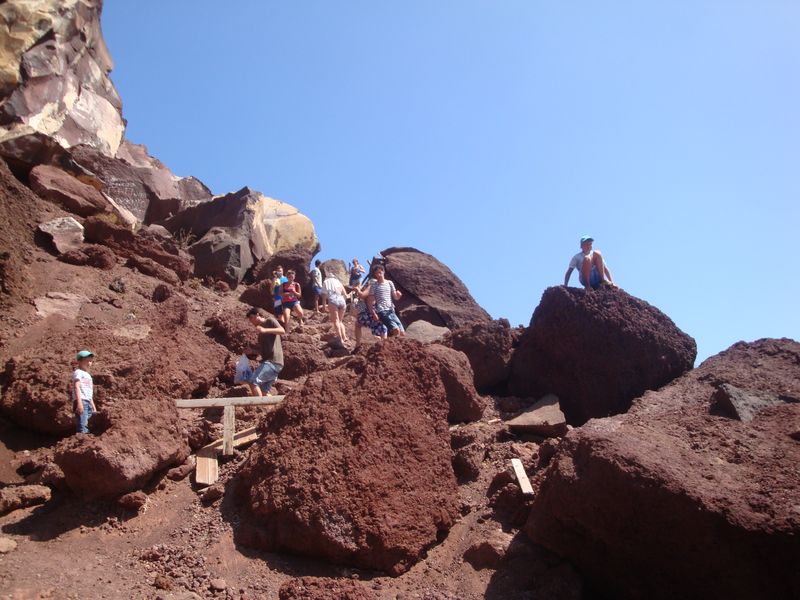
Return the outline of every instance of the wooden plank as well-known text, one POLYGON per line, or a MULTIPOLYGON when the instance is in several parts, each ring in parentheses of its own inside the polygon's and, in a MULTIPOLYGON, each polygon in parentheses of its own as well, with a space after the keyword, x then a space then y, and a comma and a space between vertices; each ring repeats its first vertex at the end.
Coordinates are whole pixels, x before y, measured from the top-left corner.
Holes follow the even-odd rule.
MULTIPOLYGON (((239 447, 252 442, 256 440, 259 436, 256 430, 256 427, 252 427, 236 432, 233 438, 233 447, 239 447)), ((219 439, 203 447, 217 451, 221 451, 223 447, 223 439, 219 439)))
POLYGON ((280 404, 284 398, 283 394, 274 396, 264 396, 221 398, 183 399, 175 400, 177 408, 204 408, 234 406, 257 405, 273 405, 280 404))
POLYGON ((195 480, 198 485, 212 485, 218 480, 219 476, 217 456, 217 450, 207 446, 200 449, 197 453, 195 480))
POLYGON ((234 448, 233 442, 235 431, 235 406, 231 405, 227 405, 224 407, 223 420, 223 445, 222 452, 224 456, 232 456, 234 448))
POLYGON ((522 463, 521 460, 517 458, 510 459, 523 495, 533 495, 533 490, 522 463))

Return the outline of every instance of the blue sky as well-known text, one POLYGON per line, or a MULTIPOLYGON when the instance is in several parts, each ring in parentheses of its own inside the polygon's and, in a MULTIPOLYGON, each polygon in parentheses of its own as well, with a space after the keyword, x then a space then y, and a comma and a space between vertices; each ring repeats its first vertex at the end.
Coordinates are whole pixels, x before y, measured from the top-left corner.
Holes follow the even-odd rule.
POLYGON ((527 325, 545 287, 560 284, 581 235, 593 234, 620 287, 660 308, 697 341, 700 360, 738 341, 781 336, 800 338, 796 244, 800 204, 800 3, 794 1, 553 2, 535 1, 241 1, 225 6, 207 0, 133 3, 109 0, 101 24, 116 67, 111 76, 122 96, 129 140, 143 144, 177 174, 198 176, 217 194, 248 186, 295 205, 313 220, 322 244, 321 258, 367 258, 388 246, 415 246, 448 264, 491 315, 527 325))

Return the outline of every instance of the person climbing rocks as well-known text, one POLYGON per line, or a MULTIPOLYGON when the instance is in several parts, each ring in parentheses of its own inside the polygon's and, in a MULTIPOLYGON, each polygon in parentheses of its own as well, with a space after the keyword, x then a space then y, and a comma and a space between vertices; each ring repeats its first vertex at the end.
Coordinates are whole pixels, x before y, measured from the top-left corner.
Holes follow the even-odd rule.
POLYGON ((346 296, 347 292, 341 282, 332 273, 324 280, 323 287, 323 295, 327 300, 327 306, 332 327, 333 333, 340 338, 343 343, 349 342, 344 325, 344 317, 346 306, 346 296))
POLYGON ((593 237, 586 235, 580 238, 580 245, 581 251, 573 256, 570 262, 564 278, 564 286, 567 286, 573 270, 577 269, 580 283, 587 291, 593 289, 603 286, 610 286, 615 287, 612 276, 608 268, 600 251, 593 249, 593 237))
POLYGON ((353 288, 358 287, 362 277, 365 273, 365 269, 359 262, 357 258, 353 258, 353 260, 349 268, 349 287, 353 288))
POLYGON ((261 396, 268 395, 279 374, 283 367, 284 361, 281 340, 280 336, 284 335, 286 331, 275 317, 258 308, 251 308, 245 316, 258 331, 258 340, 261 357, 261 363, 254 371, 248 384, 252 396, 261 396))
POLYGON ((89 420, 93 414, 97 410, 93 400, 93 379, 91 375, 88 371, 92 366, 94 358, 94 354, 88 350, 80 350, 76 356, 77 367, 73 372, 71 379, 71 388, 76 426, 77 433, 89 433, 88 424, 89 420))
POLYGON ((323 274, 321 268, 321 260, 315 260, 315 267, 311 270, 312 290, 314 296, 315 308, 317 312, 323 312, 327 307, 327 297, 324 293, 323 284, 323 274))
POLYGON ((372 270, 375 280, 370 287, 370 296, 374 297, 375 303, 371 310, 374 317, 379 320, 387 327, 389 336, 391 337, 399 335, 404 337, 405 333, 404 328, 399 318, 396 314, 394 308, 393 300, 398 300, 402 297, 402 293, 397 289, 392 281, 385 279, 385 268, 383 264, 374 264, 373 261, 372 270))
POLYGON ((296 271, 289 269, 286 274, 287 280, 280 287, 280 295, 282 300, 283 316, 283 326, 288 334, 290 331, 290 324, 292 312, 296 315, 299 321, 298 331, 303 331, 304 319, 304 314, 299 302, 302 294, 300 284, 295 281, 296 271))
POLYGON ((277 265, 272 276, 273 298, 273 312, 275 316, 280 323, 284 323, 282 298, 280 292, 281 286, 289 280, 284 276, 282 265, 277 265))
POLYGON ((370 294, 370 289, 375 280, 370 278, 360 286, 354 288, 356 295, 356 304, 355 343, 354 352, 361 346, 362 326, 370 329, 373 336, 377 338, 384 339, 387 337, 388 331, 387 327, 381 322, 377 316, 373 317, 375 299, 370 294))

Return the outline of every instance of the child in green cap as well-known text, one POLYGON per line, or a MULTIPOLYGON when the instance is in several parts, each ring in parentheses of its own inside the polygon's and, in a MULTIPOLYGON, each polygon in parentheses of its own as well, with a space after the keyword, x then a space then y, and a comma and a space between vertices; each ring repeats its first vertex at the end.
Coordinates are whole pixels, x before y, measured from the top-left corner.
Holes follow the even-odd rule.
POLYGON ((89 433, 88 424, 89 419, 96 410, 93 400, 93 380, 88 370, 92 366, 94 355, 91 351, 85 350, 81 350, 76 355, 77 367, 72 374, 71 383, 71 387, 77 432, 80 433, 89 433))

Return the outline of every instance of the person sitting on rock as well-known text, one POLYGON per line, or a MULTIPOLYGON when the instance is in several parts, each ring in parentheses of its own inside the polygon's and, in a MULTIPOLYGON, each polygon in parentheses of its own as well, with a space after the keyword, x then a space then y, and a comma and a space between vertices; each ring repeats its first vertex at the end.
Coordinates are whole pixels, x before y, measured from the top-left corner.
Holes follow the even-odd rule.
POLYGON ((399 335, 404 337, 405 333, 404 328, 394 309, 393 300, 399 300, 402 296, 401 292, 396 289, 392 281, 385 279, 385 267, 381 264, 373 265, 372 270, 375 280, 370 287, 370 294, 374 299, 375 303, 371 310, 374 317, 379 320, 387 327, 389 336, 391 337, 399 335))
POLYGON ((327 300, 327 306, 330 320, 334 334, 340 338, 343 343, 349 342, 343 321, 346 307, 346 291, 343 285, 335 275, 331 274, 325 280, 323 284, 323 295, 327 300))
POLYGON ((370 294, 370 288, 375 279, 370 279, 362 285, 355 288, 356 298, 355 344, 354 351, 360 347, 361 343, 361 330, 362 326, 370 329, 373 336, 383 339, 387 338, 388 329, 377 317, 373 317, 375 299, 370 294))
POLYGON ((592 246, 594 239, 589 235, 581 237, 580 242, 581 252, 574 255, 571 260, 565 275, 564 286, 567 286, 573 270, 578 268, 579 280, 586 290, 596 289, 602 286, 615 286, 612 276, 599 250, 593 250, 592 246))
POLYGON ((290 331, 290 322, 292 312, 296 315, 299 321, 298 331, 303 331, 303 324, 304 314, 300 302, 300 298, 302 294, 300 285, 295 280, 295 271, 291 269, 287 271, 287 281, 280 286, 280 294, 282 299, 283 317, 283 324, 288 334, 290 331))
POLYGON ((315 260, 315 267, 310 271, 312 282, 312 289, 314 297, 316 311, 321 313, 325 309, 327 309, 327 302, 323 287, 323 274, 321 268, 321 260, 315 260))
POLYGON ((93 400, 93 379, 88 370, 93 365, 94 354, 90 351, 86 350, 82 350, 76 355, 77 367, 73 372, 71 379, 71 388, 77 433, 89 433, 88 422, 93 413, 97 410, 93 400))
POLYGON ((258 340, 261 356, 261 363, 254 371, 248 384, 252 396, 259 396, 268 395, 282 368, 284 361, 280 336, 285 334, 285 329, 273 316, 258 308, 251 308, 246 315, 251 324, 255 326, 258 332, 258 340))
POLYGON ((277 265, 273 274, 272 280, 273 294, 273 311, 275 316, 279 322, 284 323, 283 308, 282 298, 280 292, 281 286, 289 280, 284 276, 282 265, 277 265))

